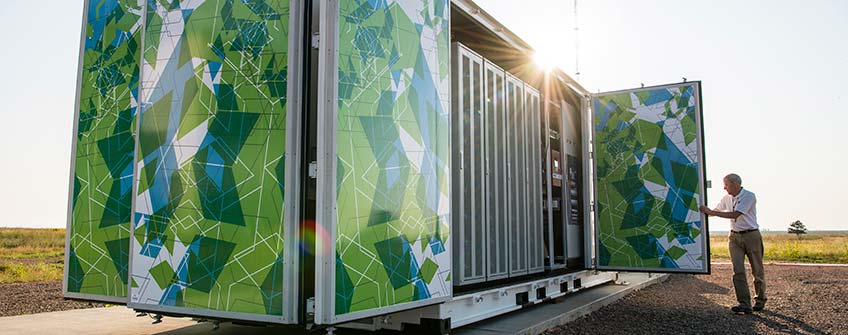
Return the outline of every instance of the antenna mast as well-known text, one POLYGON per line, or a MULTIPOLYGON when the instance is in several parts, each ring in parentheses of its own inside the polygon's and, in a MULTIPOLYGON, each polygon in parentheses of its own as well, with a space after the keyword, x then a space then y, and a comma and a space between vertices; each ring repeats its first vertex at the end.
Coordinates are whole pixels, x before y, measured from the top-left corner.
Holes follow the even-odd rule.
POLYGON ((577 0, 574 0, 573 4, 574 4, 573 10, 574 16, 574 30, 575 64, 575 79, 579 81, 580 76, 579 63, 579 34, 578 11, 578 4, 577 0))

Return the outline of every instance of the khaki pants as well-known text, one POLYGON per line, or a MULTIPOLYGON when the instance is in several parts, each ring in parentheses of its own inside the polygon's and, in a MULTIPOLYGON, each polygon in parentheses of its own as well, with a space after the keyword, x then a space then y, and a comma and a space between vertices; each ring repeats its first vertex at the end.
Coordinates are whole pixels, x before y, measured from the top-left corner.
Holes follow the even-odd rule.
POLYGON ((747 280, 744 262, 746 255, 750 264, 754 279, 755 294, 754 301, 757 306, 764 306, 767 299, 765 292, 766 285, 765 281, 763 263, 763 256, 764 250, 761 233, 757 231, 742 234, 731 232, 729 238, 729 248, 733 269, 733 282, 737 299, 740 305, 747 307, 751 307, 751 298, 747 280))

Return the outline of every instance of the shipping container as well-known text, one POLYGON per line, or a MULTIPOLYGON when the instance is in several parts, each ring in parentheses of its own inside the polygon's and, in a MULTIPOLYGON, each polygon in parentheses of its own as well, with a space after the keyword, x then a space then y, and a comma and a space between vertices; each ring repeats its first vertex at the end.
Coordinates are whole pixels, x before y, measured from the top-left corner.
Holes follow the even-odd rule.
POLYGON ((592 94, 560 69, 546 70, 534 65, 532 48, 470 0, 337 0, 201 1, 87 0, 83 17, 70 177, 64 289, 66 298, 117 303, 144 313, 255 323, 399 330, 411 323, 442 332, 614 280, 619 271, 710 273, 707 219, 697 208, 706 202, 700 81, 592 94))

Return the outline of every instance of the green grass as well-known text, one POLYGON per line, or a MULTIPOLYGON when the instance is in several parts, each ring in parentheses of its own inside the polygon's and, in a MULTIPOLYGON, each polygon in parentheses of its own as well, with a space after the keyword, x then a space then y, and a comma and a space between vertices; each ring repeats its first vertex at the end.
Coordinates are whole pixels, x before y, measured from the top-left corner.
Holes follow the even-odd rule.
MULTIPOLYGON (((764 233, 763 238, 765 252, 763 261, 783 262, 828 263, 848 264, 848 234, 835 234, 819 233, 802 235, 800 239, 794 235, 783 233, 764 233)), ((713 259, 723 260, 730 259, 726 233, 720 234, 711 234, 710 239, 711 255, 713 259)))
POLYGON ((0 228, 0 284, 24 282, 45 281, 57 281, 62 279, 63 273, 63 268, 65 229, 38 229, 0 228))
POLYGON ((12 228, 0 228, 0 258, 36 258, 62 256, 64 251, 65 241, 65 229, 34 229, 12 228))
POLYGON ((60 281, 63 277, 63 264, 57 263, 48 263, 40 262, 27 264, 12 262, 2 262, 0 265, 0 284, 32 282, 60 281))

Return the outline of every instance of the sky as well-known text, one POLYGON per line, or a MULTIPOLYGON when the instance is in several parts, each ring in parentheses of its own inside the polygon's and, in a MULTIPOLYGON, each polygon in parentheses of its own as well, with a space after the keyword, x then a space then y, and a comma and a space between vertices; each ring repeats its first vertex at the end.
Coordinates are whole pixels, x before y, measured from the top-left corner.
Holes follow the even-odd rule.
MULTIPOLYGON (((708 202, 713 207, 724 193, 720 179, 729 172, 741 174, 745 188, 757 194, 760 227, 776 231, 785 230, 791 221, 800 220, 813 230, 848 230, 848 224, 840 216, 847 200, 848 180, 843 175, 848 162, 848 143, 842 129, 848 122, 844 79, 848 77, 848 1, 676 1, 666 0, 644 1, 605 0, 579 1, 576 21, 580 35, 575 34, 574 0, 477 0, 478 4, 558 66, 593 93, 679 82, 684 78, 702 81, 707 177, 714 185, 708 192, 708 202), (579 64, 580 77, 576 75, 575 57, 579 64)), ((5 80, 0 81, 0 98, 5 108, 0 109, 0 156, 0 227, 64 227, 66 222, 76 77, 83 0, 5 0, 0 16, 0 59, 5 80)), ((728 230, 728 221, 712 218, 710 230, 728 230)))
MULTIPOLYGON (((848 121, 846 82, 848 75, 848 1, 728 1, 616 1, 606 0, 578 1, 576 22, 579 29, 575 48, 574 0, 528 0, 524 1, 478 0, 479 5, 566 72, 575 77, 575 54, 579 63, 579 82, 592 93, 680 82, 684 79, 702 81, 706 172, 713 185, 706 196, 710 207, 714 207, 725 193, 722 187, 722 178, 733 171, 742 177, 744 187, 757 195, 758 220, 762 228, 776 231, 785 230, 791 221, 800 220, 811 230, 847 230, 848 223, 840 213, 848 204, 846 169, 848 165, 848 142, 844 128, 848 121)), ((716 218, 710 220, 710 230, 729 230, 729 221, 716 218)))

